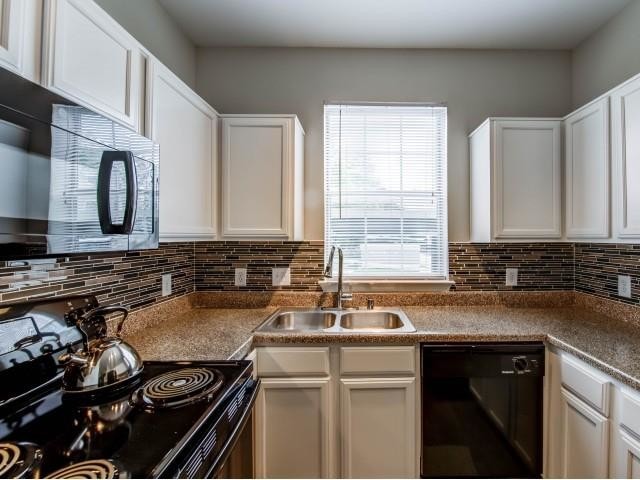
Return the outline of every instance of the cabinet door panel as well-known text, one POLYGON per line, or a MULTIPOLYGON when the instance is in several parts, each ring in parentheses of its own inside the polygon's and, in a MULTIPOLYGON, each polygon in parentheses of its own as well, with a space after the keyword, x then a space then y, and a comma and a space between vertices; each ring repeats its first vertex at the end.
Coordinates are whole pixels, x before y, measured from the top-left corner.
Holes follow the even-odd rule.
POLYGON ((330 471, 330 430, 331 420, 329 378, 321 379, 262 379, 261 388, 256 404, 256 478, 325 478, 333 476, 330 471))
POLYGON ((609 420, 598 413, 569 392, 562 389, 562 434, 563 438, 562 445, 563 452, 562 457, 562 470, 564 478, 606 478, 608 473, 609 420))
POLYGON ((160 144, 160 240, 203 240, 215 238, 216 230, 215 202, 216 182, 216 135, 217 113, 163 65, 153 60, 151 71, 152 79, 151 92, 151 137, 160 144))
POLYGON ((615 446, 612 461, 616 462, 615 467, 615 471, 612 476, 615 478, 640 479, 640 442, 633 435, 626 431, 621 426, 616 430, 615 446))
POLYGON ((415 478, 415 424, 415 378, 370 378, 368 379, 341 379, 342 478, 415 478))
POLYGON ((606 98, 577 112, 565 120, 566 202, 566 229, 568 238, 608 238, 610 233, 609 222, 609 184, 610 180, 609 169, 609 99, 606 98))
POLYGON ((223 122, 222 137, 223 214, 224 236, 274 236, 285 237, 289 235, 288 205, 290 201, 289 187, 291 166, 291 121, 286 119, 270 118, 224 118, 223 122))
POLYGON ((46 78, 47 87, 82 104, 102 112, 118 121, 136 129, 140 128, 138 110, 139 100, 140 52, 136 41, 121 27, 94 3, 80 0, 53 0, 49 5, 47 73, 46 78))
POLYGON ((0 0, 0 64, 4 67, 20 73, 22 69, 23 53, 23 41, 21 31, 23 28, 25 17, 25 8, 26 2, 23 0, 0 0))
POLYGON ((494 175, 495 201, 493 206, 495 238, 557 238, 561 236, 561 186, 560 121, 496 121, 494 142, 495 146, 495 170, 494 175))
POLYGON ((637 78, 614 91, 611 96, 612 102, 612 150, 615 167, 617 233, 620 238, 640 238, 640 184, 638 180, 640 176, 640 78, 637 78))

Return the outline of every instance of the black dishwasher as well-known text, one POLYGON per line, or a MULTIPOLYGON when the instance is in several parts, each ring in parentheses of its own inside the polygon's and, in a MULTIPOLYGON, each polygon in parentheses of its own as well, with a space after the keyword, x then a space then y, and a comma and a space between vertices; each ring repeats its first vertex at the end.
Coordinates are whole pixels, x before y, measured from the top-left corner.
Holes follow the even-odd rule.
POLYGON ((542 420, 544 361, 544 345, 540 343, 488 343, 484 344, 422 344, 422 437, 421 474, 423 478, 488 478, 508 477, 513 478, 540 478, 542 474, 542 420))

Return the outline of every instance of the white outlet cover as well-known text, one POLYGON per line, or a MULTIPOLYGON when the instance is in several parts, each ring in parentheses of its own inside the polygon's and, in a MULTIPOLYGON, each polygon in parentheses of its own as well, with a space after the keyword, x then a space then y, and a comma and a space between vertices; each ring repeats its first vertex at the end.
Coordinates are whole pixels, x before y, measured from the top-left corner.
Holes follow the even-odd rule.
POLYGON ((171 274, 163 274, 162 277, 162 296, 166 296, 171 295, 172 291, 172 279, 171 274))
POLYGON ((618 275, 618 295, 627 298, 631 298, 631 277, 627 275, 618 275))
POLYGON ((286 286, 291 284, 290 268, 272 268, 272 286, 286 286))
POLYGON ((517 286, 518 282, 518 269, 516 268, 507 268, 506 271, 506 275, 505 282, 506 286, 517 286))
POLYGON ((235 286, 246 286, 247 278, 247 269, 245 268, 235 268, 235 286))

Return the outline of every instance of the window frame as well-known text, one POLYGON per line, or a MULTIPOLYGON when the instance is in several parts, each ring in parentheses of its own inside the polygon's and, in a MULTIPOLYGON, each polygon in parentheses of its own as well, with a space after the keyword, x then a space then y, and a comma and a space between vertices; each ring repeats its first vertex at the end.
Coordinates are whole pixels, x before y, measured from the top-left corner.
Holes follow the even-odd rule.
MULTIPOLYGON (((324 210, 323 215, 324 239, 324 262, 326 266, 332 245, 328 243, 327 220, 327 200, 328 194, 326 187, 328 165, 326 151, 326 133, 327 107, 336 105, 363 107, 371 106, 412 107, 445 108, 444 133, 444 161, 441 167, 443 181, 441 186, 443 199, 442 219, 443 275, 434 276, 416 275, 351 275, 347 273, 343 275, 343 279, 354 285, 360 286, 369 291, 376 291, 378 286, 383 292, 391 284, 397 284, 405 286, 400 290, 411 291, 414 286, 416 291, 423 290, 440 290, 453 284, 449 275, 448 215, 448 105, 443 102, 366 102, 344 101, 328 101, 323 104, 323 185, 325 189, 323 195, 324 210)), ((332 268, 332 278, 319 282, 324 291, 333 291, 338 275, 338 268, 332 268)), ((337 260, 337 253, 334 259, 334 264, 337 260)))

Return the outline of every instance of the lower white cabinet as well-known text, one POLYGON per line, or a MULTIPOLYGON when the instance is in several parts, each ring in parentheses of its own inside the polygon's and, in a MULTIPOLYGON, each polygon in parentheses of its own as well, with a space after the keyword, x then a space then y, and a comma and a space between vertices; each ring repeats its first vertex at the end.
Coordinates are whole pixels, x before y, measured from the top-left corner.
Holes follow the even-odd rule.
POLYGON ((415 474, 416 437, 415 378, 342 378, 340 382, 341 414, 340 428, 342 441, 341 446, 341 469, 343 478, 412 478, 415 474))
POLYGON ((615 478, 640 479, 640 442, 637 436, 629 432, 622 425, 613 432, 614 437, 612 442, 614 442, 612 462, 612 476, 615 478))
POLYGON ((313 347, 292 346, 288 347, 258 347, 256 371, 262 382, 256 406, 256 441, 255 470, 258 478, 282 478, 415 478, 417 474, 417 459, 418 431, 416 379, 413 359, 417 352, 414 346, 313 347), (375 370, 365 368, 359 360, 365 357, 379 367, 375 370), (378 356, 390 362, 378 361, 371 356, 378 356), (299 377, 298 371, 305 371, 305 377, 299 377))
POLYGON ((261 389, 256 402, 256 436, 255 469, 257 478, 327 478, 333 476, 330 471, 331 459, 331 421, 330 378, 269 378, 262 380, 261 389))
POLYGON ((563 388, 562 393, 561 421, 562 427, 561 450, 562 478, 604 478, 608 477, 609 437, 609 420, 597 412, 584 402, 563 388))

